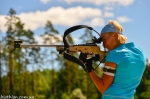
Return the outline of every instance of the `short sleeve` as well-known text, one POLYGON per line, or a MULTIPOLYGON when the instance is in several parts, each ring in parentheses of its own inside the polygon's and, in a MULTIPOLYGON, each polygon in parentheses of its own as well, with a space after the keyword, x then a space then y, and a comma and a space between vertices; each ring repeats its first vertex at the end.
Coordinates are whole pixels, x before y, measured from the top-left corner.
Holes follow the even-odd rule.
POLYGON ((117 66, 120 62, 122 58, 121 57, 117 51, 113 50, 109 52, 106 58, 106 61, 104 62, 112 62, 117 64, 117 66))

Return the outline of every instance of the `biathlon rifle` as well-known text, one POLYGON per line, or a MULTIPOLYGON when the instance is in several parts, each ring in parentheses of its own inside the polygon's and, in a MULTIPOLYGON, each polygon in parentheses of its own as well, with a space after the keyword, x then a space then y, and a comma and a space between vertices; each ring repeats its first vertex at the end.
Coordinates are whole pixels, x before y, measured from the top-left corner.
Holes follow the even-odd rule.
POLYGON ((59 54, 63 55, 63 56, 65 59, 75 63, 81 66, 82 66, 82 67, 86 72, 86 68, 85 64, 76 57, 71 55, 70 53, 78 53, 76 52, 88 53, 88 56, 86 57, 90 58, 93 57, 91 58, 95 61, 99 61, 101 63, 105 61, 105 56, 106 58, 107 52, 105 51, 101 51, 100 46, 96 45, 98 44, 102 42, 102 41, 101 37, 98 38, 98 40, 95 36, 92 40, 94 41, 91 43, 81 44, 71 45, 68 40, 67 37, 67 35, 71 33, 76 30, 83 28, 87 28, 94 31, 95 32, 100 36, 99 33, 96 31, 91 27, 84 25, 78 25, 67 29, 64 33, 63 40, 64 45, 45 45, 29 44, 22 44, 21 45, 22 41, 14 41, 14 49, 10 52, 12 52, 17 48, 31 48, 35 47, 33 48, 42 47, 56 47, 56 48, 59 53, 59 54))

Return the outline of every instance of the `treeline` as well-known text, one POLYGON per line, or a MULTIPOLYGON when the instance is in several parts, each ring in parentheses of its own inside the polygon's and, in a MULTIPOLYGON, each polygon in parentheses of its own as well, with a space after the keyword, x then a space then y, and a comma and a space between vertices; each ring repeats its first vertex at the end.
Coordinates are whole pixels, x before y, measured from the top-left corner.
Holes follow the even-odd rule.
MULTIPOLYGON (((6 25, 7 27, 6 36, 1 39, 0 46, 0 73, 0 95, 3 96, 9 95, 18 96, 34 96, 34 99, 100 99, 101 95, 90 78, 88 74, 84 72, 82 68, 76 64, 69 61, 63 59, 63 57, 58 54, 55 49, 51 48, 26 48, 16 49, 12 54, 11 52, 13 48, 13 40, 21 40, 27 44, 37 44, 34 37, 36 33, 30 30, 25 30, 24 27, 25 24, 21 22, 20 18, 16 16, 16 11, 11 8, 6 18, 7 22, 6 25), (50 68, 41 68, 44 66, 48 66, 50 68)), ((150 99, 150 65, 147 63, 147 67, 140 85, 137 89, 136 96, 135 94, 135 99, 150 99)), ((49 20, 48 20, 45 26, 45 32, 40 36, 43 40, 45 44, 52 44, 57 43, 61 44, 62 42, 58 36, 59 34, 58 29, 57 31, 49 20)), ((80 38, 83 43, 90 41, 93 37, 92 32, 86 29, 84 34, 80 38)), ((74 43, 71 34, 68 37, 69 42, 74 43)), ((100 76, 102 72, 99 67, 96 71, 100 76)), ((78 56, 75 53, 74 56, 78 56)))

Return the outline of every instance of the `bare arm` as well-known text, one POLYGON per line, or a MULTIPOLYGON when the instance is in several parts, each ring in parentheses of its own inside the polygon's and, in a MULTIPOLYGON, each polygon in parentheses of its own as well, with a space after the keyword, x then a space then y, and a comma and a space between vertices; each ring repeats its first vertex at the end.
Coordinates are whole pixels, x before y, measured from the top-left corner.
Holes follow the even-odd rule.
MULTIPOLYGON (((90 73, 90 75, 94 83, 98 89, 101 93, 104 93, 113 82, 114 78, 114 76, 110 76, 105 74, 102 75, 102 78, 101 78, 92 70, 90 73)), ((111 62, 107 62, 106 61, 105 66, 109 66, 115 68, 116 68, 116 64, 111 62)))

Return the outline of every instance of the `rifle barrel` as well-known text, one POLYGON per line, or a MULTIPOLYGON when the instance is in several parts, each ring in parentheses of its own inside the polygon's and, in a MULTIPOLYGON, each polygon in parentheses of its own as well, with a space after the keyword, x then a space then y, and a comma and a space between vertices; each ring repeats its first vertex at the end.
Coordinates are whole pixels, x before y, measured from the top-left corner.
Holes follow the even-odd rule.
POLYGON ((60 46, 60 47, 65 45, 43 45, 31 44, 22 44, 19 46, 23 48, 26 47, 55 47, 60 46))
MULTIPOLYGON (((39 45, 41 44, 18 44, 21 46, 18 46, 22 48, 29 47, 34 47, 32 48, 37 47, 63 47, 65 45, 50 45, 46 44, 48 45, 43 44, 39 45)), ((98 46, 94 44, 78 44, 76 45, 69 45, 70 47, 73 46, 98 46)))

